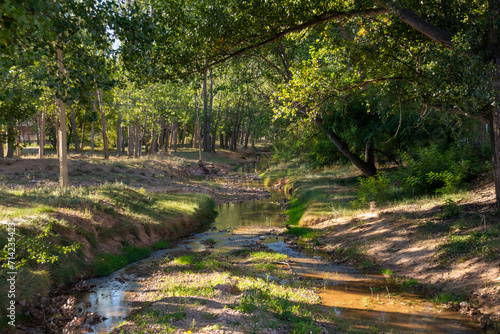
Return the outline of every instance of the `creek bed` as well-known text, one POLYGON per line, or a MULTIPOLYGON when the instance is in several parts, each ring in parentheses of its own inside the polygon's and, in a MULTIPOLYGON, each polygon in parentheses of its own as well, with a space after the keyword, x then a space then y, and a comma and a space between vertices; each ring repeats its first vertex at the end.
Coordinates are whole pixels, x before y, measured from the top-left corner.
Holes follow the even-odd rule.
MULTIPOLYGON (((195 234, 181 242, 176 248, 158 251, 149 258, 130 265, 108 276, 87 281, 96 286, 91 292, 78 293, 76 308, 83 314, 88 311, 97 313, 106 317, 104 322, 91 326, 94 333, 106 333, 119 324, 135 309, 144 306, 142 302, 137 301, 137 296, 148 291, 148 287, 141 283, 146 279, 130 269, 145 265, 152 266, 157 265, 170 253, 182 250, 196 252, 207 251, 206 240, 210 240, 215 244, 210 246, 210 252, 227 253, 245 249, 253 245, 258 244, 279 253, 286 254, 288 259, 287 264, 298 279, 312 281, 326 311, 339 318, 363 321, 368 325, 358 328, 362 332, 370 328, 370 323, 377 324, 378 328, 386 326, 392 330, 415 333, 481 333, 479 327, 457 313, 443 309, 414 294, 396 292, 397 288, 389 285, 383 276, 376 274, 367 274, 346 266, 333 264, 317 254, 308 254, 296 251, 284 240, 283 233, 286 220, 283 196, 273 191, 269 198, 240 203, 230 203, 218 205, 219 214, 215 221, 203 232, 195 234)), ((267 275, 266 279, 277 280, 281 284, 289 283, 267 275)), ((240 267, 246 263, 238 263, 240 267)))

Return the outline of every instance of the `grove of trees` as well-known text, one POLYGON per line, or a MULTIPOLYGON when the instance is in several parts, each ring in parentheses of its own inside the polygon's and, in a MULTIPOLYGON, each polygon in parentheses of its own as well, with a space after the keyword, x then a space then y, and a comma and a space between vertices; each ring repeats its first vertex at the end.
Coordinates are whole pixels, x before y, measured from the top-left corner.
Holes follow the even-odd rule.
MULTIPOLYGON (((498 208, 500 197, 500 0, 356 0, 186 1, 161 0, 151 1, 100 2, 93 0, 34 1, 10 0, 0 4, 0 134, 0 157, 13 157, 19 138, 18 128, 28 122, 37 126, 42 158, 45 138, 59 149, 61 186, 68 186, 66 148, 79 152, 86 144, 102 146, 105 160, 109 157, 109 146, 116 146, 116 154, 134 157, 190 146, 213 153, 217 147, 236 150, 238 145, 252 146, 256 139, 265 137, 273 142, 276 159, 287 160, 298 154, 317 166, 350 161, 366 176, 377 175, 377 163, 414 164, 424 157, 448 161, 448 165, 462 166, 462 175, 477 173, 475 161, 492 161, 498 208)), ((450 176, 435 169, 433 176, 449 183, 450 176)), ((421 182, 425 175, 407 179, 421 182)))

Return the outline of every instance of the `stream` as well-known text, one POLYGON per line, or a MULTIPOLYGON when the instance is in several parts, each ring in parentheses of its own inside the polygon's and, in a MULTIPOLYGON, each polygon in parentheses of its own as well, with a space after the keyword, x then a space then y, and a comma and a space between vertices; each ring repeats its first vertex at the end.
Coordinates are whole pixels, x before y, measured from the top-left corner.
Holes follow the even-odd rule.
MULTIPOLYGON (((219 215, 213 223, 208 226, 206 231, 195 234, 179 243, 176 248, 157 251, 149 258, 129 265, 106 277, 88 280, 88 284, 95 284, 95 288, 90 292, 81 292, 76 295, 77 301, 75 308, 83 314, 88 311, 97 313, 106 317, 105 321, 92 326, 93 333, 106 333, 122 322, 127 315, 140 306, 135 297, 145 291, 146 287, 140 283, 145 279, 137 276, 127 268, 131 266, 140 266, 143 262, 162 259, 174 250, 187 249, 196 252, 206 251, 206 247, 201 241, 209 239, 216 242, 212 252, 228 252, 256 242, 264 244, 270 249, 288 256, 290 269, 301 278, 314 281, 323 306, 338 317, 361 320, 386 325, 401 332, 422 333, 482 333, 479 327, 457 313, 444 309, 417 295, 398 292, 395 287, 388 285, 387 280, 379 274, 368 274, 346 266, 333 264, 318 253, 305 253, 294 250, 281 234, 286 221, 284 199, 278 192, 271 192, 271 197, 242 203, 227 203, 218 206, 219 215)), ((267 276, 267 279, 279 279, 267 276)))

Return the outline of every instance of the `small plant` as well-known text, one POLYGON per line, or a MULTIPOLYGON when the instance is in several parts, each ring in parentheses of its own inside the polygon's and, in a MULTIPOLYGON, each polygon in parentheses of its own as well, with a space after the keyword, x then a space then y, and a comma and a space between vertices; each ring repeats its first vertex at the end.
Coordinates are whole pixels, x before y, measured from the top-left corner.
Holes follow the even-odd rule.
POLYGON ((444 293, 438 293, 432 300, 434 303, 443 304, 451 302, 457 303, 463 300, 464 299, 459 296, 448 292, 444 293))
POLYGON ((384 276, 392 277, 394 275, 392 271, 392 270, 385 268, 386 269, 382 269, 381 272, 384 276))
POLYGON ((382 203, 386 202, 389 198, 389 190, 390 180, 386 173, 381 172, 374 175, 376 176, 365 178, 359 176, 358 180, 360 187, 357 192, 357 200, 352 203, 354 207, 366 206, 369 202, 373 201, 377 203, 382 203))
POLYGON ((189 265, 193 264, 196 260, 196 255, 192 254, 188 255, 186 255, 176 258, 175 261, 180 264, 185 265, 189 265))
POLYGON ((457 216, 461 213, 461 209, 457 204, 456 202, 449 198, 448 198, 444 200, 443 211, 441 215, 442 218, 446 219, 448 218, 452 218, 457 216))

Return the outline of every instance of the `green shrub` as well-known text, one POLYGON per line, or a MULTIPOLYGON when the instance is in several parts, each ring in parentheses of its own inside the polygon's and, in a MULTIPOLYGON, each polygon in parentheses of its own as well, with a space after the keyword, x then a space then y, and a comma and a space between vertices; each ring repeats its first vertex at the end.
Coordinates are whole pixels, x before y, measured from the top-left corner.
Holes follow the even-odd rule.
POLYGON ((365 178, 360 176, 358 179, 360 186, 357 192, 357 200, 353 202, 353 206, 359 206, 364 205, 372 201, 379 203, 386 202, 389 198, 389 191, 390 180, 386 173, 380 172, 375 175, 376 176, 365 178))
POLYGON ((444 203, 443 208, 442 218, 450 218, 458 216, 461 212, 462 211, 460 207, 458 206, 456 202, 451 199, 447 198, 449 199, 445 199, 444 203))
POLYGON ((470 152, 463 148, 453 147, 447 150, 442 150, 435 145, 428 147, 419 149, 414 157, 404 156, 407 163, 407 167, 400 170, 397 175, 400 182, 405 191, 413 195, 419 195, 437 193, 451 193, 457 190, 461 184, 478 173, 487 165, 478 158, 463 152, 470 152))

